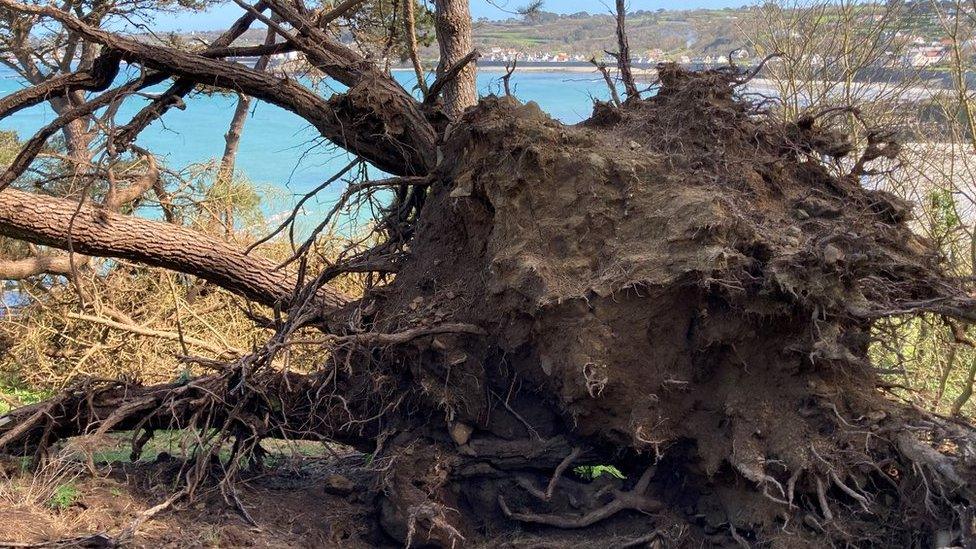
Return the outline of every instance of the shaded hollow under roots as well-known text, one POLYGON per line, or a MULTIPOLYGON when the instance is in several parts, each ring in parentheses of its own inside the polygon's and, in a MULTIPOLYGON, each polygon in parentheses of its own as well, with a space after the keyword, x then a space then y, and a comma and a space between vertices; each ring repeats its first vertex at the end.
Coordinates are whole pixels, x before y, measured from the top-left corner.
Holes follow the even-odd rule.
POLYGON ((734 95, 739 76, 730 71, 690 73, 664 65, 661 92, 649 100, 631 100, 619 108, 599 104, 589 122, 568 127, 511 98, 487 98, 446 129, 438 167, 395 280, 348 307, 330 329, 411 336, 360 341, 334 350, 321 372, 301 378, 265 372, 244 382, 228 373, 174 388, 102 387, 68 392, 57 401, 18 411, 5 423, 7 450, 26 449, 100 426, 122 402, 142 402, 112 420, 111 429, 155 427, 201 419, 198 401, 208 399, 207 421, 241 437, 285 436, 342 440, 374 454, 377 519, 392 538, 415 545, 531 544, 538 539, 598 547, 639 543, 762 545, 784 547, 844 545, 905 547, 973 543, 975 435, 971 427, 906 407, 886 397, 867 357, 872 322, 888 315, 930 312, 972 320, 976 311, 963 288, 944 276, 933 248, 908 229, 909 204, 859 184, 866 162, 898 150, 874 132, 865 157, 841 136, 820 129, 816 118, 781 124, 734 95), (627 478, 585 479, 573 472, 579 465, 614 464, 627 478), (834 160, 851 155, 848 174, 834 160))

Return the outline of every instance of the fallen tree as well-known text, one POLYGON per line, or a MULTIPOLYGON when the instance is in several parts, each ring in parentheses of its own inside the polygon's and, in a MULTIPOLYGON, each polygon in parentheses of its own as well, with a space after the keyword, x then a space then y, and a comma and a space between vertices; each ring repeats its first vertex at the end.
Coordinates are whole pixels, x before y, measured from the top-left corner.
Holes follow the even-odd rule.
MULTIPOLYGON (((39 454, 59 438, 92 432, 134 430, 137 444, 155 429, 177 427, 206 432, 207 460, 223 442, 233 442, 232 464, 260 455, 260 439, 274 437, 336 440, 358 447, 384 466, 374 485, 378 519, 389 536, 404 543, 442 545, 569 540, 597 545, 646 543, 669 536, 675 545, 755 543, 780 546, 972 544, 976 470, 976 432, 971 426, 917 410, 890 397, 868 359, 872 321, 892 315, 931 313, 972 320, 976 306, 963 284, 946 276, 933 249, 906 226, 911 207, 892 195, 859 185, 871 162, 899 151, 883 132, 872 131, 862 151, 822 125, 815 114, 785 125, 735 93, 749 76, 732 68, 696 73, 662 64, 659 93, 647 100, 632 95, 620 106, 598 104, 591 119, 575 127, 553 121, 535 105, 490 96, 444 125, 445 114, 428 104, 420 135, 437 131, 438 155, 403 165, 402 176, 424 176, 424 185, 406 179, 378 224, 385 238, 377 247, 302 280, 266 346, 232 364, 209 363, 218 373, 174 386, 85 383, 47 402, 15 411, 3 419, 0 443, 6 450, 39 454), (372 264, 397 277, 323 317, 315 296, 341 271, 369 271, 372 264), (319 371, 300 378, 274 368, 274 359, 302 327, 319 327, 324 360, 319 371), (586 482, 567 473, 574 466, 613 463, 627 478, 586 482), (848 170, 838 173, 834 160, 847 157, 848 170)), ((415 158, 416 149, 377 151, 379 140, 363 151, 372 159, 415 158)), ((159 56, 152 68, 186 77, 185 65, 159 56)), ((88 34, 138 61, 136 47, 88 34)), ((269 1, 278 16, 296 23, 294 8, 269 1)), ((356 103, 356 87, 330 104, 356 103)), ((1 228, 13 210, 0 207, 1 228)), ((409 127, 383 136, 413 135, 409 127)))

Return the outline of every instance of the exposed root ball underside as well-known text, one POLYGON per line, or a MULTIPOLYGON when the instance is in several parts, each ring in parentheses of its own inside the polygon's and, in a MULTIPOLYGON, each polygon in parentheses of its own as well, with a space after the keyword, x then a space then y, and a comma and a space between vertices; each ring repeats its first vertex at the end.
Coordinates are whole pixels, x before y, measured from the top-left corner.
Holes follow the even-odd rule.
MULTIPOLYGON (((910 207, 887 193, 863 189, 858 182, 863 163, 851 158, 854 172, 838 178, 825 163, 829 156, 851 154, 851 144, 808 119, 789 126, 771 122, 734 97, 734 77, 722 72, 691 74, 675 69, 662 72, 663 90, 657 97, 616 110, 601 105, 590 122, 571 128, 549 119, 536 105, 491 97, 467 115, 447 139, 442 186, 428 200, 412 248, 412 257, 393 286, 379 295, 380 325, 390 331, 435 320, 470 323, 487 328, 489 341, 442 338, 406 363, 431 408, 444 409, 450 424, 474 427, 473 440, 460 451, 468 454, 479 439, 583 437, 603 459, 634 459, 628 486, 642 476, 638 454, 660 459, 648 498, 618 507, 648 512, 665 509, 711 534, 757 541, 871 541, 902 545, 960 532, 956 506, 972 497, 973 448, 970 430, 941 421, 931 442, 955 440, 954 474, 933 473, 947 463, 905 431, 907 425, 935 426, 883 397, 867 356, 871 320, 925 303, 966 299, 942 275, 931 249, 906 226, 910 207)), ((585 513, 619 500, 606 493, 590 506, 532 496, 531 486, 545 487, 552 470, 540 475, 509 474, 452 497, 451 504, 478 510, 461 514, 460 525, 498 528, 501 519, 564 527, 585 526, 593 517, 585 513)), ((894 144, 874 143, 867 159, 897 150, 894 144)))

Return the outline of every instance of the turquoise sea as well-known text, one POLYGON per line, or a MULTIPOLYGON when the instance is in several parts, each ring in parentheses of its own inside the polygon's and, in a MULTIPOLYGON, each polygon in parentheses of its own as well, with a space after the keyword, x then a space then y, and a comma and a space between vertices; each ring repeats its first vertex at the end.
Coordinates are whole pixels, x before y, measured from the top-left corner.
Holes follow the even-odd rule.
MULTIPOLYGON (((286 208, 290 197, 303 194, 320 183, 349 161, 347 155, 322 140, 314 129, 297 116, 272 105, 257 102, 247 121, 238 156, 238 169, 257 185, 276 195, 277 206, 268 205, 269 213, 286 208)), ((197 95, 186 100, 186 110, 173 110, 141 134, 137 143, 163 157, 170 168, 177 168, 218 158, 222 154, 225 134, 237 100, 232 95, 197 95)), ((592 73, 524 72, 513 75, 514 92, 522 101, 534 101, 555 118, 566 123, 576 123, 590 115, 593 98, 606 99, 609 94, 601 78, 592 73)), ((37 106, 0 121, 0 130, 16 130, 25 139, 55 117, 47 106, 37 106)), ((499 93, 501 73, 482 71, 477 81, 482 94, 499 93)), ((23 86, 14 73, 4 68, 0 73, 0 96, 16 91, 23 86)), ((124 103, 118 118, 121 124, 149 100, 133 98, 124 103)), ((394 76, 411 90, 416 81, 411 71, 396 71, 394 76)), ((340 189, 335 189, 317 199, 320 204, 327 203, 340 189)), ((161 85, 148 92, 161 92, 167 86, 161 85)))

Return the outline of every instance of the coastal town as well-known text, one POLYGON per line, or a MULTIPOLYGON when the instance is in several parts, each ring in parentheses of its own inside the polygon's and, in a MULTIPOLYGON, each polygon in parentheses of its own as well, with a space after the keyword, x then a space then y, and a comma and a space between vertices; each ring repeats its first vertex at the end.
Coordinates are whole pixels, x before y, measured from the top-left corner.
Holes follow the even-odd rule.
MULTIPOLYGON (((652 69, 661 62, 675 62, 686 66, 703 67, 727 65, 751 66, 759 62, 769 52, 758 52, 753 45, 757 37, 754 23, 768 7, 744 7, 735 9, 635 11, 629 15, 628 28, 631 38, 631 63, 636 68, 652 69)), ((614 67, 612 35, 613 21, 610 15, 595 13, 557 14, 542 11, 532 15, 497 21, 481 19, 474 26, 475 47, 480 53, 479 64, 486 67, 505 67, 515 62, 523 68, 550 69, 591 66, 593 61, 614 67)), ((931 5, 923 2, 908 2, 905 12, 911 23, 893 29, 882 37, 889 48, 872 61, 872 69, 923 69, 936 72, 946 67, 951 55, 949 38, 933 24, 931 5)), ((146 40, 188 46, 208 43, 216 37, 215 31, 189 31, 159 35, 146 33, 146 40)), ((295 64, 299 56, 292 51, 273 55, 269 66, 288 71, 301 69, 295 64)), ((427 68, 437 66, 438 52, 435 47, 421 45, 419 56, 427 68)), ((261 44, 263 31, 252 28, 238 39, 237 44, 243 46, 261 44)), ((409 62, 405 54, 394 50, 384 63, 391 67, 409 67, 409 62)), ((362 46, 362 38, 353 31, 343 30, 339 39, 355 48, 362 46)), ((803 52, 803 56, 813 65, 827 65, 832 61, 818 53, 803 52)), ((961 56, 973 57, 976 53, 976 39, 962 41, 961 56)), ((14 63, 13 52, 0 52, 0 64, 14 63)), ((230 57, 244 65, 254 65, 257 57, 230 57)))

